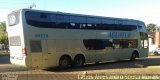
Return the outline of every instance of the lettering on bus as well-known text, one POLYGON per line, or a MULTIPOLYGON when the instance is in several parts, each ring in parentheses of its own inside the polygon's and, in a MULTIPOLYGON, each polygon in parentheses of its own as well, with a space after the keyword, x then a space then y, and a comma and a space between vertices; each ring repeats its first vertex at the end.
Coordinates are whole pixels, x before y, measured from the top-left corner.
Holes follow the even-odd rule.
POLYGON ((48 38, 48 34, 35 34, 35 38, 39 38, 44 39, 48 38))
POLYGON ((108 36, 108 37, 113 38, 127 38, 131 37, 131 33, 121 32, 110 32, 108 36))

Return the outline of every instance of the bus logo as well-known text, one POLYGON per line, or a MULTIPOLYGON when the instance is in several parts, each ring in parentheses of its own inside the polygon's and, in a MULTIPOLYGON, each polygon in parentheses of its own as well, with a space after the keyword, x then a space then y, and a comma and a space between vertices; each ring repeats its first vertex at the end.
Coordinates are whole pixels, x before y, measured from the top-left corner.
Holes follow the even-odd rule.
POLYGON ((111 38, 127 38, 131 37, 131 33, 121 32, 110 32, 108 36, 111 38))
POLYGON ((48 38, 48 34, 35 34, 35 38, 45 39, 48 38))

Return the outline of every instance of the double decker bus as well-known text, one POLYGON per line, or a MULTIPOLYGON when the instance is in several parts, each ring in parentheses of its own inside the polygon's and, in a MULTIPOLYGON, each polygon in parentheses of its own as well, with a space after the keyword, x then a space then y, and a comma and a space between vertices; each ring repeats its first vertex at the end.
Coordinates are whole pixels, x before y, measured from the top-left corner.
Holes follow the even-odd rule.
POLYGON ((144 22, 138 20, 107 17, 77 14, 70 13, 56 12, 38 10, 26 9, 17 10, 12 12, 8 15, 7 24, 7 29, 9 41, 10 55, 10 60, 12 64, 14 64, 28 67, 39 68, 43 68, 56 67, 58 66, 62 68, 66 68, 72 66, 78 67, 88 63, 94 63, 108 61, 128 59, 130 60, 134 60, 137 58, 143 58, 148 56, 148 39, 146 27, 144 22))

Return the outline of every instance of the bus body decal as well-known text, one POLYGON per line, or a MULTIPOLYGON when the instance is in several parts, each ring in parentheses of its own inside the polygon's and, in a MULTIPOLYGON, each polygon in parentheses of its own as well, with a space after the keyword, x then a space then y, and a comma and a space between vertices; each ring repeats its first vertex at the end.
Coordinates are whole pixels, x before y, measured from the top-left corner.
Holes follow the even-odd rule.
POLYGON ((127 38, 131 37, 131 33, 123 32, 110 32, 108 36, 110 38, 127 38))

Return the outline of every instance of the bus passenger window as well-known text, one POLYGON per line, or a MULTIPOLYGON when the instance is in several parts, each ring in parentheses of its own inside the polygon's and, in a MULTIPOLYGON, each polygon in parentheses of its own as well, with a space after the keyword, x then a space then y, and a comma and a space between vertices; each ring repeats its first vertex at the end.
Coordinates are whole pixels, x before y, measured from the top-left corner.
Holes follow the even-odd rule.
POLYGON ((42 52, 42 48, 41 41, 39 40, 31 40, 30 42, 30 46, 31 52, 42 52))
POLYGON ((137 48, 138 46, 138 40, 136 39, 115 39, 114 42, 114 48, 137 48))
POLYGON ((113 47, 113 43, 108 39, 89 39, 87 40, 83 40, 83 42, 85 46, 86 49, 89 50, 103 50, 109 47, 113 47))
POLYGON ((47 18, 47 14, 45 13, 41 13, 40 16, 42 18, 47 18))

